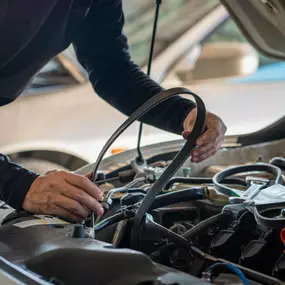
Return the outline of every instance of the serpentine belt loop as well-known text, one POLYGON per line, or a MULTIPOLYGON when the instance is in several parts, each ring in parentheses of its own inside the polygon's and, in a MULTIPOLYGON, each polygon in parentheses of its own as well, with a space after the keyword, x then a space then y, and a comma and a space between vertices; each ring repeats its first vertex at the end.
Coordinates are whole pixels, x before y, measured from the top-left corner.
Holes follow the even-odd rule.
POLYGON ((275 176, 275 184, 281 184, 283 179, 281 170, 277 167, 273 165, 264 163, 260 163, 256 164, 246 165, 236 167, 232 167, 222 171, 216 174, 213 178, 213 182, 217 191, 229 197, 235 196, 239 196, 238 195, 235 191, 236 190, 225 185, 222 185, 221 182, 226 178, 233 175, 253 171, 263 171, 271 174, 275 176))
POLYGON ((132 248, 136 249, 139 245, 139 241, 141 233, 143 221, 145 216, 156 196, 163 188, 167 183, 172 176, 174 175, 187 159, 196 147, 196 142, 198 138, 203 132, 205 127, 206 117, 206 109, 204 104, 202 100, 195 94, 191 93, 186 94, 191 94, 194 98, 196 102, 197 114, 195 124, 190 136, 184 146, 172 161, 170 165, 166 168, 162 174, 158 179, 152 186, 147 193, 140 206, 134 219, 132 238, 132 248))
POLYGON ((267 228, 281 229, 284 228, 285 220, 285 218, 284 217, 272 218, 266 217, 262 215, 263 212, 273 210, 280 209, 280 211, 285 208, 285 202, 281 202, 279 203, 274 203, 267 205, 258 205, 254 206, 253 211, 254 216, 257 223, 267 228))
POLYGON ((138 235, 139 237, 141 224, 147 211, 158 192, 163 188, 168 181, 182 165, 190 155, 192 151, 196 148, 196 141, 200 135, 204 132, 206 119, 206 109, 204 103, 200 97, 189 90, 185 88, 174 88, 160 92, 154 96, 134 112, 113 134, 103 147, 93 167, 92 180, 95 184, 97 170, 104 156, 114 141, 133 123, 153 108, 163 102, 173 97, 185 94, 191 95, 194 97, 196 104, 196 118, 194 126, 190 136, 181 151, 177 155, 172 162, 166 169, 156 182, 154 183, 152 188, 148 192, 141 204, 134 221, 134 227, 138 229, 138 235))
POLYGON ((196 121, 192 133, 191 137, 196 136, 196 140, 204 129, 205 125, 206 115, 206 111, 205 106, 203 102, 200 97, 189 90, 185 88, 173 88, 161 92, 156 95, 150 99, 139 108, 118 128, 109 139, 104 146, 99 154, 97 159, 93 167, 92 180, 94 183, 96 179, 96 174, 98 170, 100 164, 104 156, 110 147, 117 138, 133 123, 144 115, 149 111, 161 103, 173 97, 178 96, 182 94, 187 94, 193 96, 196 102, 197 113, 196 116, 196 121))

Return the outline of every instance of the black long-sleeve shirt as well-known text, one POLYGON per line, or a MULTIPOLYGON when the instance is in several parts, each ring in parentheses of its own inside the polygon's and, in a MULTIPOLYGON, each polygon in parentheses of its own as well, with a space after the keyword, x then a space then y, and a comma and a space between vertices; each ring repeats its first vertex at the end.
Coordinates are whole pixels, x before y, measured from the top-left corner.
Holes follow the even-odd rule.
MULTIPOLYGON (((33 0, 0 0, 0 105, 8 104, 17 98, 29 83, 31 79, 48 61, 71 44, 75 47, 79 62, 85 67, 89 74, 91 82, 97 94, 113 106, 125 114, 130 115, 133 111, 150 98, 162 90, 160 86, 143 73, 137 65, 133 63, 129 55, 127 39, 123 33, 124 17, 122 9, 122 0, 47 0, 43 1, 33 0)), ((37 174, 10 162, 6 156, 0 153, 0 198, 15 208, 20 209, 25 196, 37 174)), ((194 105, 191 101, 178 97, 169 100, 154 109, 142 118, 143 122, 174 133, 181 133, 184 119, 194 105)))

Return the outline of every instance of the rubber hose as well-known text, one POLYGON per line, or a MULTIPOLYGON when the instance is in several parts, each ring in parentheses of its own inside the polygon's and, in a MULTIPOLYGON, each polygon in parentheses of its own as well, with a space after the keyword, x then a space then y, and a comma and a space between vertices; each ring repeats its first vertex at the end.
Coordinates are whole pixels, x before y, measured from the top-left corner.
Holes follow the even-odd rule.
POLYGON ((201 233, 205 230, 216 224, 217 224, 222 221, 226 220, 230 218, 230 213, 229 211, 225 211, 221 213, 220 213, 202 221, 198 224, 193 227, 182 235, 185 238, 189 241, 194 239, 195 238, 201 233))
POLYGON ((151 206, 150 209, 151 210, 161 207, 173 204, 187 201, 200 200, 205 199, 206 194, 206 190, 202 188, 191 188, 189 189, 185 189, 178 191, 173 192, 160 195, 156 197, 151 206))
POLYGON ((112 225, 123 220, 129 219, 131 217, 130 214, 128 215, 124 212, 120 212, 122 213, 118 213, 105 219, 94 226, 94 230, 95 234, 112 225))

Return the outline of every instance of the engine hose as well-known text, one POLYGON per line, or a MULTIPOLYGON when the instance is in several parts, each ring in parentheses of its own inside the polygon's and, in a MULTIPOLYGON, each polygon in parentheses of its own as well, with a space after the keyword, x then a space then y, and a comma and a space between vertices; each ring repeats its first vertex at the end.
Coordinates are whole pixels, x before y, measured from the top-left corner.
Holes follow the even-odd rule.
POLYGON ((210 228, 210 227, 215 225, 223 221, 229 220, 231 216, 230 211, 225 211, 223 212, 218 214, 204 220, 190 229, 182 235, 185 238, 189 241, 193 240, 195 238, 201 233, 205 230, 210 228))
MULTIPOLYGON (((205 199, 207 195, 207 190, 203 188, 191 188, 189 189, 185 189, 174 192, 163 194, 156 197, 153 202, 150 208, 150 211, 161 207, 181 202, 199 200, 205 199)), ((117 222, 135 217, 133 213, 129 214, 124 212, 130 212, 131 206, 129 206, 122 212, 109 217, 96 224, 94 227, 95 233, 100 231, 117 222)), ((139 202, 134 205, 138 205, 142 202, 139 202)), ((138 189, 134 189, 135 191, 138 189)))
POLYGON ((134 217, 135 213, 132 211, 124 211, 119 213, 118 213, 105 219, 94 226, 94 230, 95 234, 112 225, 118 222, 134 217))
MULTIPOLYGON (((195 184, 213 184, 213 180, 212 178, 198 177, 191 177, 187 178, 183 177, 175 177, 169 180, 169 181, 164 188, 166 190, 170 189, 171 186, 176 183, 195 184)), ((247 186, 247 184, 245 180, 240 178, 226 178, 221 181, 221 183, 228 184, 234 184, 243 186, 247 186)))
POLYGON ((173 192, 160 195, 155 198, 149 210, 153 210, 157 208, 162 207, 173 204, 187 201, 200 200, 204 199, 207 195, 207 190, 203 188, 192 188, 188 189, 185 189, 173 192))
MULTIPOLYGON (((169 180, 178 170, 196 147, 196 141, 200 135, 204 132, 206 119, 206 109, 204 103, 201 98, 186 88, 171 88, 173 89, 166 90, 159 93, 150 99, 134 112, 113 134, 106 143, 99 154, 96 161, 93 166, 92 181, 95 183, 97 171, 102 160, 108 150, 115 140, 133 123, 159 104, 173 97, 185 94, 191 95, 194 97, 196 104, 196 120, 192 131, 184 146, 172 162, 154 184, 148 192, 139 209, 134 223, 135 233, 135 245, 137 245, 141 231, 141 227, 143 219, 155 197, 163 188, 169 180)), ((94 226, 95 219, 93 211, 91 217, 91 227, 94 226)))
POLYGON ((285 170, 285 159, 281 157, 276 157, 272 158, 269 162, 269 163, 278 167, 282 169, 283 170, 285 170))
POLYGON ((283 180, 282 174, 281 170, 277 167, 271 164, 261 163, 256 163, 258 164, 253 164, 234 167, 229 168, 218 173, 213 177, 213 182, 217 191, 225 195, 230 197, 233 196, 238 196, 240 195, 236 193, 236 190, 232 188, 225 185, 222 185, 221 182, 226 178, 233 175, 240 174, 245 172, 260 171, 266 172, 271 174, 274 175, 275 179, 275 184, 282 184, 283 180))

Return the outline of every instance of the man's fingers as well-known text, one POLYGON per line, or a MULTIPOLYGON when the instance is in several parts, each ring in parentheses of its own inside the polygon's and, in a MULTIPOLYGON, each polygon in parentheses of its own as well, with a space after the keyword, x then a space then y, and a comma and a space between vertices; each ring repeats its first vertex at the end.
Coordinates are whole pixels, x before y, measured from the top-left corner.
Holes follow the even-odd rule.
POLYGON ((61 189, 61 193, 66 196, 72 199, 77 201, 84 206, 90 210, 95 212, 99 215, 101 215, 105 212, 104 211, 101 205, 98 201, 88 194, 82 190, 72 185, 67 185, 65 188, 61 189))
MULTIPOLYGON (((204 133, 198 138, 196 143, 198 147, 192 154, 192 162, 199 162, 207 158, 213 154, 218 150, 217 145, 220 147, 224 139, 224 134, 226 133, 227 129, 221 118, 214 114, 207 111, 206 124, 206 129, 204 133)), ((196 116, 196 110, 194 107, 189 113, 184 121, 183 126, 185 130, 182 134, 185 140, 187 139, 191 132, 195 122, 196 116)))
POLYGON ((197 141, 197 145, 200 146, 206 145, 212 142, 216 141, 216 140, 219 135, 219 134, 216 129, 208 129, 205 133, 200 136, 197 141))
POLYGON ((209 151, 205 152, 198 156, 192 157, 191 161, 195 163, 198 163, 206 159, 212 154, 214 154, 214 150, 212 147, 209 151))
MULTIPOLYGON (((207 130, 204 134, 199 137, 197 141, 197 144, 199 147, 195 149, 191 155, 192 156, 191 161, 196 163, 201 161, 209 157, 211 152, 212 153, 214 154, 218 148, 219 143, 222 138, 216 130, 207 130)), ((189 131, 185 131, 181 134, 183 134, 184 139, 187 139, 191 132, 189 131)))
POLYGON ((58 216, 62 218, 65 218, 71 221, 78 222, 82 220, 79 216, 75 215, 69 211, 65 209, 55 205, 51 205, 47 211, 47 214, 54 216, 58 216))
POLYGON ((90 180, 92 177, 93 172, 92 171, 88 173, 84 176, 90 180))
POLYGON ((198 163, 208 158, 213 155, 218 151, 222 144, 222 142, 218 142, 218 143, 213 144, 206 147, 199 153, 194 156, 193 154, 192 157, 191 161, 197 163, 198 163))
POLYGON ((200 161, 200 157, 204 154, 208 152, 212 149, 216 149, 218 145, 220 140, 220 136, 216 131, 212 130, 208 130, 197 140, 197 144, 199 147, 194 150, 192 154, 192 161, 197 162, 195 161, 200 161))
POLYGON ((97 200, 102 200, 102 193, 100 189, 92 182, 87 178, 76 174, 66 173, 65 178, 66 182, 83 190, 97 200))
POLYGON ((57 206, 66 210, 70 212, 75 216, 77 216, 81 218, 82 219, 86 219, 89 215, 89 211, 81 204, 79 202, 72 199, 70 199, 70 198, 60 194, 55 194, 54 196, 53 194, 54 204, 57 206))
POLYGON ((207 152, 214 147, 213 143, 212 142, 208 144, 201 147, 196 148, 193 152, 192 155, 193 157, 197 157, 207 152))
MULTIPOLYGON (((201 147, 201 146, 208 145, 208 144, 213 142, 216 141, 216 140, 219 135, 219 134, 216 129, 207 129, 197 140, 197 145, 201 147)), ((184 139, 188 139, 188 138, 191 133, 191 132, 187 130, 188 131, 183 131, 182 135, 184 139)))
POLYGON ((207 152, 203 154, 202 154, 200 158, 203 160, 207 159, 208 158, 213 155, 216 151, 216 150, 217 149, 213 148, 211 149, 207 152))
POLYGON ((47 175, 48 175, 59 172, 61 170, 55 169, 53 170, 48 171, 44 174, 47 175))
POLYGON ((185 140, 187 140, 189 136, 191 133, 191 131, 186 130, 182 132, 182 135, 185 140))
POLYGON ((192 154, 192 156, 198 156, 204 153, 209 151, 212 147, 213 148, 219 149, 223 142, 223 136, 221 135, 219 135, 216 137, 211 141, 209 143, 195 149, 195 150, 192 154))
POLYGON ((49 171, 47 174, 37 177, 28 191, 23 203, 23 209, 29 212, 43 214, 59 215, 73 220, 86 219, 89 215, 91 211, 95 211, 99 215, 103 214, 103 209, 98 201, 102 199, 102 191, 87 178, 76 174, 63 171, 49 171))

